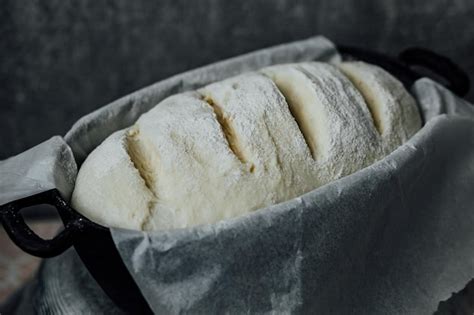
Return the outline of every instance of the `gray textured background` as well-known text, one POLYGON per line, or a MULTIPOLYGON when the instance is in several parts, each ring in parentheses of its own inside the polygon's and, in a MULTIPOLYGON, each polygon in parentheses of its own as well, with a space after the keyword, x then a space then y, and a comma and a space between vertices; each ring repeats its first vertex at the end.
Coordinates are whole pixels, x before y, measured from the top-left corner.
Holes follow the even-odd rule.
MULTIPOLYGON (((341 0, 303 1, 288 0, 270 1, 219 1, 215 0, 185 1, 170 0, 160 1, 129 0, 107 1, 82 0, 76 1, 3 0, 0 15, 0 159, 20 152, 56 134, 63 134, 81 116, 121 96, 173 74, 218 60, 267 46, 321 34, 338 43, 356 45, 394 54, 411 44, 433 49, 448 56, 457 62, 474 77, 474 0, 442 0, 403 2, 399 1, 341 0)), ((467 99, 474 100, 472 91, 467 99)))

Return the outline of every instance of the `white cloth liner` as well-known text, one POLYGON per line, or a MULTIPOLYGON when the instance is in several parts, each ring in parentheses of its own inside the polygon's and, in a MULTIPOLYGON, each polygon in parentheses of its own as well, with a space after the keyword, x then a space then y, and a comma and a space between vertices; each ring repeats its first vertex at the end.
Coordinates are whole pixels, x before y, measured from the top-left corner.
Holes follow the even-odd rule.
MULTIPOLYGON (((151 307, 157 313, 214 313, 218 311, 259 313, 274 312, 394 314, 398 313, 432 313, 439 301, 447 299, 453 291, 459 291, 474 275, 474 193, 474 107, 429 79, 420 79, 411 89, 420 105, 426 124, 412 139, 382 160, 354 174, 319 188, 298 198, 243 216, 215 224, 180 230, 147 233, 112 228, 112 235, 121 256, 151 307)), ((168 95, 197 87, 239 73, 278 63, 314 60, 339 60, 333 44, 321 36, 258 51, 181 74, 155 84, 116 101, 80 119, 65 136, 66 143, 58 136, 13 158, 0 162, 0 204, 55 187, 59 189, 65 198, 69 198, 77 169, 89 152, 112 132, 129 125, 142 113, 168 95)), ((79 291, 73 295, 60 296, 50 302, 83 310, 94 309, 91 300, 81 304, 79 291)))

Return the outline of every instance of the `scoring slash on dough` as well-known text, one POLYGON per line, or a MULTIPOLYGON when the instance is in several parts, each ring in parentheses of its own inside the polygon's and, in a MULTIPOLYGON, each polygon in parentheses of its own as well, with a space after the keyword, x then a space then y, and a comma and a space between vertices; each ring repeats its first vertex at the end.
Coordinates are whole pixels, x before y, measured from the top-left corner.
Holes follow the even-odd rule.
POLYGON ((384 155, 388 154, 398 147, 402 143, 406 141, 418 131, 421 127, 421 120, 415 100, 406 90, 402 84, 395 78, 387 72, 380 68, 363 62, 345 62, 338 65, 341 69, 363 96, 372 115, 374 123, 383 140, 382 144, 384 155))
POLYGON ((146 186, 145 182, 131 160, 128 151, 127 139, 125 130, 120 130, 110 136, 90 154, 80 169, 71 201, 73 207, 91 220, 103 225, 133 229, 142 229, 145 220, 149 213, 149 206, 155 197, 146 186))
POLYGON ((144 230, 158 230, 187 227, 215 222, 233 217, 293 198, 334 180, 352 173, 382 158, 411 137, 421 126, 421 120, 414 100, 397 80, 380 68, 363 63, 341 63, 336 66, 324 63, 310 62, 272 66, 253 73, 247 73, 205 86, 197 91, 179 94, 169 97, 141 116, 134 126, 114 133, 90 154, 80 169, 72 199, 72 206, 95 222, 107 226, 144 230))

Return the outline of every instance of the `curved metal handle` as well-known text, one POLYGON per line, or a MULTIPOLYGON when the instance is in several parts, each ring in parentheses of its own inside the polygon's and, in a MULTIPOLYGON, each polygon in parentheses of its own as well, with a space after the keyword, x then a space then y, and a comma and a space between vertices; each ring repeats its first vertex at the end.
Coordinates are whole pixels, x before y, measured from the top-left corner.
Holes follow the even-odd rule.
POLYGON ((417 47, 413 47, 405 50, 399 54, 398 58, 409 66, 421 66, 444 78, 448 82, 444 85, 453 92, 462 97, 468 93, 470 86, 470 81, 468 75, 457 65, 448 58, 426 49, 417 47))
POLYGON ((47 258, 59 255, 73 245, 75 235, 84 228, 84 220, 75 213, 62 198, 58 190, 54 189, 42 193, 11 202, 0 207, 0 220, 12 241, 25 252, 38 257, 47 258), (25 222, 20 212, 21 209, 31 206, 41 204, 49 204, 55 206, 59 212, 65 224, 64 230, 50 240, 43 239, 33 232, 25 222))
POLYGON ((338 45, 337 48, 342 55, 351 58, 353 58, 375 64, 383 68, 396 77, 408 88, 418 79, 426 75, 417 71, 413 66, 418 66, 428 70, 444 79, 446 83, 440 82, 453 92, 462 97, 468 93, 470 85, 469 77, 463 70, 448 58, 426 49, 414 47, 405 50, 399 54, 398 58, 393 57, 372 51, 350 46, 338 45))

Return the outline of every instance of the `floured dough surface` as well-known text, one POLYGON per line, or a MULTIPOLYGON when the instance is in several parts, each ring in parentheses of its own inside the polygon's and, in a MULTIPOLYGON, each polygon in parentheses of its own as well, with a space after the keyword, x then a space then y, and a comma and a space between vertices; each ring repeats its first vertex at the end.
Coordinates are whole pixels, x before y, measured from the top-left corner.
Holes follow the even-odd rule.
POLYGON ((230 203, 235 204, 234 194, 222 195, 220 191, 233 191, 237 188, 236 184, 245 181, 246 169, 230 149, 212 108, 195 93, 175 95, 167 99, 141 117, 133 128, 135 132, 134 138, 142 153, 143 167, 149 174, 150 188, 156 196, 156 202, 150 210, 151 216, 144 227, 146 229, 163 229, 169 227, 178 228, 203 223, 213 219, 210 216, 214 213, 216 221, 231 215, 236 211, 233 207, 227 207, 215 213, 216 205, 222 204, 227 197, 230 203))
POLYGON ((362 94, 369 108, 378 132, 382 138, 382 148, 385 154, 390 153, 402 143, 406 141, 421 128, 421 120, 415 100, 406 90, 402 84, 395 78, 387 72, 380 68, 363 62, 344 62, 339 65, 340 68, 362 94))
POLYGON ((126 139, 126 131, 122 130, 111 135, 91 153, 83 164, 76 179, 76 183, 71 202, 74 208, 93 221, 107 226, 122 227, 133 229, 141 229, 149 213, 149 206, 153 201, 153 196, 148 190, 144 181, 128 155, 128 145, 126 139))
POLYGON ((214 222, 246 213, 293 198, 371 164, 396 148, 422 126, 414 101, 399 82, 380 68, 362 63, 343 63, 336 66, 324 63, 310 62, 306 63, 273 66, 254 73, 247 73, 205 86, 197 91, 174 95, 162 101, 144 115, 130 128, 114 133, 90 154, 80 169, 72 199, 72 206, 92 220, 102 225, 143 230, 156 230, 186 227, 214 222))
POLYGON ((260 195, 260 185, 264 186, 271 198, 265 204, 271 204, 294 197, 306 185, 308 172, 313 171, 313 162, 310 151, 298 126, 289 109, 285 99, 276 86, 268 77, 257 73, 252 73, 239 76, 220 82, 212 84, 198 91, 215 109, 216 113, 221 113, 221 125, 227 125, 232 132, 232 137, 242 162, 246 164, 251 172, 249 185, 260 195))
POLYGON ((321 184, 354 172, 372 163, 375 157, 379 156, 379 144, 380 140, 371 120, 369 112, 363 98, 346 77, 334 65, 313 62, 290 65, 275 66, 261 70, 272 78, 285 96, 294 115, 300 123, 301 129, 305 135, 314 158, 315 175, 321 184))

